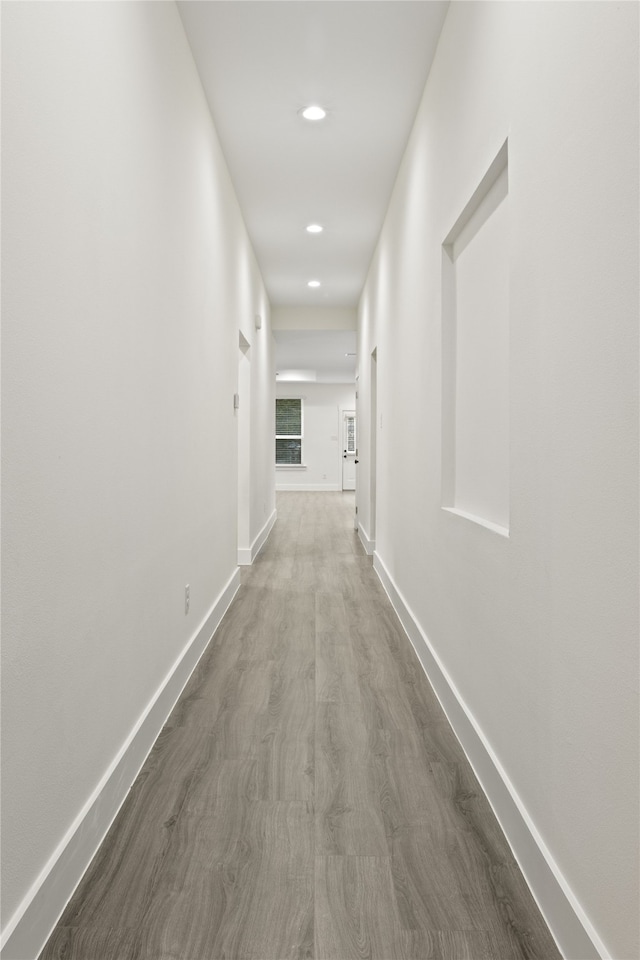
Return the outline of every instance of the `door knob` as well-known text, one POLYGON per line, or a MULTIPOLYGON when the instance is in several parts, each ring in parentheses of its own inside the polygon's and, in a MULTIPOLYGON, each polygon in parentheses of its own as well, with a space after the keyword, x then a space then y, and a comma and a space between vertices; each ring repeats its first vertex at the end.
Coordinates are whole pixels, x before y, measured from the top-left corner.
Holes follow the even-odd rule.
POLYGON ((355 464, 358 464, 359 462, 359 460, 357 459, 354 460, 355 464))

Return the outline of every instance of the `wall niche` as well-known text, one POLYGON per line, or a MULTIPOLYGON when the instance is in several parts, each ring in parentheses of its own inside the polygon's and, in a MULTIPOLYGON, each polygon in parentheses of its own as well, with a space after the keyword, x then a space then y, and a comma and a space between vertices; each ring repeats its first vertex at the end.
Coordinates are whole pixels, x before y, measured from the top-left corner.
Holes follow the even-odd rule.
POLYGON ((509 296, 508 140, 500 150, 444 241, 442 247, 442 409, 443 413, 442 434, 442 505, 444 509, 463 516, 504 535, 509 533, 509 296))

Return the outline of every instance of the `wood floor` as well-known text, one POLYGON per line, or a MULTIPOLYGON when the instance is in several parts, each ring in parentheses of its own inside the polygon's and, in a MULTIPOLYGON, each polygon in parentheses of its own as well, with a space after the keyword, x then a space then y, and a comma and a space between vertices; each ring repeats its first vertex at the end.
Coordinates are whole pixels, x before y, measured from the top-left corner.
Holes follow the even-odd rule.
POLYGON ((112 828, 41 955, 41 960, 368 960, 511 960, 560 956, 511 855, 510 850, 354 532, 352 494, 290 493, 278 496, 278 521, 264 550, 243 575, 243 585, 158 740, 112 828))

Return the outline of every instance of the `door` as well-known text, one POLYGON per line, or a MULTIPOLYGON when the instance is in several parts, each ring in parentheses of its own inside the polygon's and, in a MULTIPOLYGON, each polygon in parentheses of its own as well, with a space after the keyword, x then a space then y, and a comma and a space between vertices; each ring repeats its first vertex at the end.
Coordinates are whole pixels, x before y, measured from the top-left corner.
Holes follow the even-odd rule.
POLYGON ((370 461, 369 494, 369 537, 371 549, 375 548, 376 530, 376 500, 377 478, 377 433, 378 429, 377 418, 377 346, 371 353, 370 376, 370 438, 369 457, 370 461))
POLYGON ((356 416, 355 411, 343 411, 342 441, 343 453, 342 490, 355 490, 356 484, 356 416))

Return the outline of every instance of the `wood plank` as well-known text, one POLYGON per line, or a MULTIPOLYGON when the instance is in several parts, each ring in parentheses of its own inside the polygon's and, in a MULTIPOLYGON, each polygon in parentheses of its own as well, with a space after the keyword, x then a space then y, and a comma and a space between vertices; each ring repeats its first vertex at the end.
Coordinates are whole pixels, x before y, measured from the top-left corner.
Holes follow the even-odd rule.
POLYGON ((374 960, 403 960, 406 956, 406 941, 397 911, 389 858, 349 856, 316 857, 315 894, 315 956, 324 960, 344 960, 348 958, 374 960))
POLYGON ((305 803, 244 802, 226 798, 217 803, 212 813, 189 815, 180 824, 181 848, 189 852, 190 856, 175 856, 162 875, 145 921, 146 935, 143 955, 149 957, 168 955, 177 959, 242 957, 251 960, 286 960, 312 956, 314 881, 313 877, 312 814, 305 803))
POLYGON ((383 814, 375 790, 375 772, 371 764, 368 735, 357 703, 342 703, 327 702, 318 704, 316 736, 315 825, 315 854, 330 854, 376 856, 388 856, 389 852, 384 826, 383 814))

